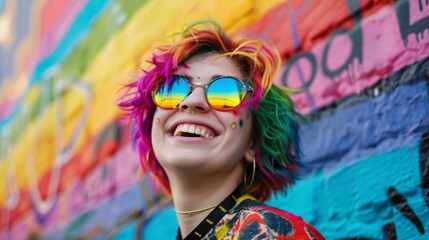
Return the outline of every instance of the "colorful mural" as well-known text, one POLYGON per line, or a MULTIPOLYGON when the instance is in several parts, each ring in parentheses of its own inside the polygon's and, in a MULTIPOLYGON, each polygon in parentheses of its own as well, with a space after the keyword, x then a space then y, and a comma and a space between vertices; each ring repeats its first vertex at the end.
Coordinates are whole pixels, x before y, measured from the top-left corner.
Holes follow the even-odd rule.
POLYGON ((209 18, 216 20, 231 34, 246 32, 268 39, 278 47, 284 62, 275 83, 299 90, 292 98, 309 123, 302 126, 302 141, 306 164, 301 181, 288 192, 287 196, 277 195, 270 200, 269 204, 301 215, 330 239, 429 239, 429 2, 424 0, 342 0, 334 1, 294 0, 184 1, 150 0, 138 1, 116 0, 0 0, 0 177, 0 239, 162 239, 175 237, 178 225, 170 201, 150 175, 141 174, 136 153, 130 143, 130 127, 119 123, 121 113, 115 103, 120 87, 138 76, 152 47, 166 41, 166 36, 195 20, 209 18))

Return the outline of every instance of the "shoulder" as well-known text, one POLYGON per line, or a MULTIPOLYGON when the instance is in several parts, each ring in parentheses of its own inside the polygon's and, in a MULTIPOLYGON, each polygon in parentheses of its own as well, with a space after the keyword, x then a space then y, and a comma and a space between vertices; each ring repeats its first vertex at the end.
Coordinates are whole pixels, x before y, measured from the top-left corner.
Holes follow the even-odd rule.
POLYGON ((316 229, 306 222, 300 217, 288 212, 254 201, 245 201, 237 206, 236 211, 238 217, 234 230, 240 233, 240 239, 268 238, 285 239, 324 239, 323 237, 316 229))

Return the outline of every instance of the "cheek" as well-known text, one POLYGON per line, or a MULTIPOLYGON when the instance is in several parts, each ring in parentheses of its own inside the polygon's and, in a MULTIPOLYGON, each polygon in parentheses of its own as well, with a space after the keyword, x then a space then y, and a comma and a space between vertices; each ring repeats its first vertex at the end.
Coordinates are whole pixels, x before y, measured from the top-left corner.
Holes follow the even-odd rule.
POLYGON ((165 123, 165 122, 168 117, 168 112, 165 112, 165 110, 159 110, 157 109, 153 117, 152 125, 151 129, 152 127, 151 133, 152 131, 152 144, 154 141, 154 136, 156 139, 157 133, 158 135, 162 132, 162 127, 165 123))
POLYGON ((152 132, 153 130, 153 129, 157 127, 159 124, 160 126, 161 119, 162 119, 159 113, 159 112, 158 108, 155 112, 154 117, 153 115, 152 128, 152 132))
POLYGON ((164 158, 162 154, 162 150, 164 133, 165 132, 163 127, 167 118, 168 118, 168 114, 163 111, 165 110, 157 110, 154 115, 153 118, 151 129, 151 137, 152 149, 159 162, 159 160, 164 158))
POLYGON ((230 125, 232 129, 240 129, 250 124, 251 126, 251 114, 249 109, 241 109, 233 112, 233 115, 230 120, 231 121, 231 125, 230 125))
POLYGON ((159 125, 163 125, 168 118, 170 117, 173 112, 172 110, 165 110, 157 108, 155 112, 153 117, 153 121, 152 126, 159 125))

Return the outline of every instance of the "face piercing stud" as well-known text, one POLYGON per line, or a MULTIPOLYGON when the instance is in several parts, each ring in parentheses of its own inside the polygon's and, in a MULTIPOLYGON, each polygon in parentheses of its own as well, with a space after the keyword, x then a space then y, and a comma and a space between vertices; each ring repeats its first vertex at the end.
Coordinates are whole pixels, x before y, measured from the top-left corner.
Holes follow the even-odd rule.
POLYGON ((231 128, 234 129, 236 128, 236 123, 235 122, 231 124, 231 128))
POLYGON ((158 124, 160 120, 157 116, 155 119, 155 123, 157 123, 158 124))

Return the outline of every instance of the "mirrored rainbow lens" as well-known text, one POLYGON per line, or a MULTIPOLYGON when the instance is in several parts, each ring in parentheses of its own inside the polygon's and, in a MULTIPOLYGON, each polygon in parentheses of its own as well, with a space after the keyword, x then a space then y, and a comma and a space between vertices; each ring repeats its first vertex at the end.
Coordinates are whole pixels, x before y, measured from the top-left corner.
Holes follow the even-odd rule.
POLYGON ((189 93, 189 86, 185 79, 182 77, 175 77, 172 82, 171 85, 166 84, 166 83, 160 86, 159 90, 155 93, 154 98, 155 103, 160 107, 166 109, 170 109, 174 108, 180 104, 187 96, 189 93))
POLYGON ((207 99, 210 105, 215 109, 222 111, 227 111, 232 109, 238 106, 242 101, 246 93, 243 84, 239 81, 233 78, 227 77, 223 77, 225 78, 220 78, 211 83, 207 91, 207 99))

